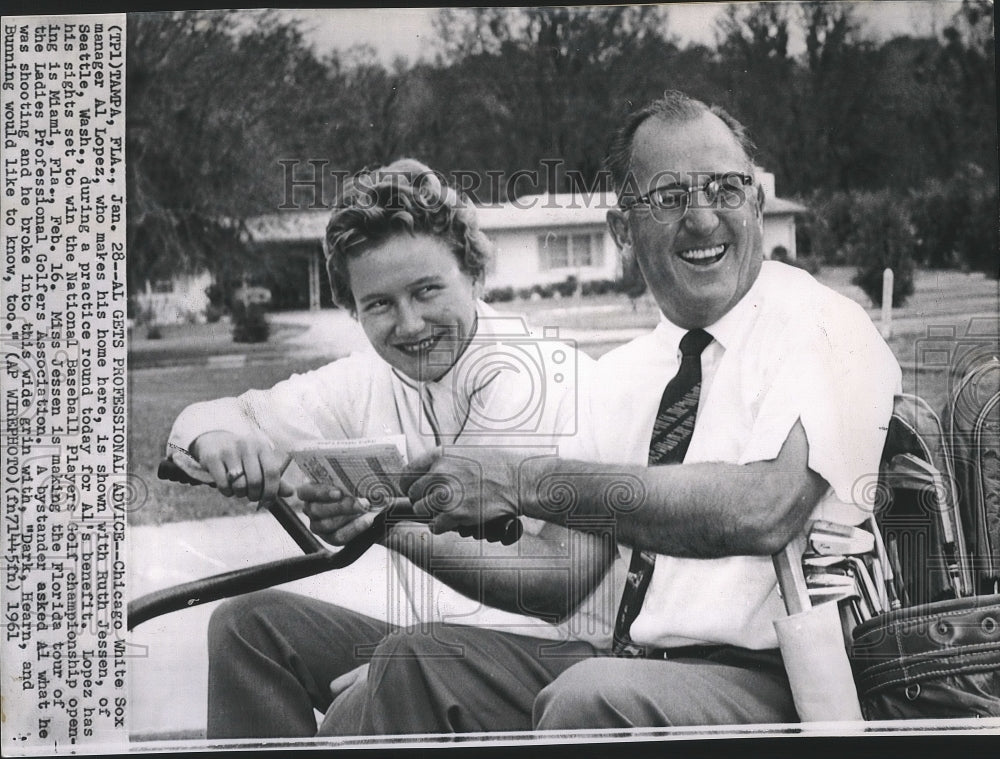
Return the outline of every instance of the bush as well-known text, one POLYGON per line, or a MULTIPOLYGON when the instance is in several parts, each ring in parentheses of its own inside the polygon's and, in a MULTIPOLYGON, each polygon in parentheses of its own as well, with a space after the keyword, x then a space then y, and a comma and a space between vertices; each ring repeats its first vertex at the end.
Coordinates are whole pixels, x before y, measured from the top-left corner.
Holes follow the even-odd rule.
POLYGON ((246 304, 239 300, 234 302, 233 315, 233 341, 237 343, 258 343, 268 341, 270 329, 263 306, 257 303, 246 304))
POLYGON ((801 256, 786 262, 790 265, 802 269, 815 277, 822 269, 822 263, 817 256, 801 256))
POLYGON ((530 300, 534 292, 533 288, 527 287, 523 288, 519 288, 516 292, 518 298, 524 300, 530 300))
POLYGON ((852 261, 857 265, 857 272, 852 282, 861 287, 876 306, 882 306, 882 281, 884 268, 891 268, 894 274, 893 307, 902 306, 914 291, 914 252, 916 240, 906 205, 887 189, 874 193, 856 193, 852 205, 853 226, 847 238, 847 245, 852 261))
POLYGON ((1000 263, 996 254, 1000 246, 1000 237, 997 218, 998 204, 998 190, 996 186, 980 186, 977 191, 967 198, 969 213, 969 223, 960 226, 957 244, 958 255, 964 266, 974 271, 981 272, 993 279, 1000 279, 1000 263))
POLYGON ((1000 274, 996 253, 998 246, 997 206, 998 202, 997 187, 984 179, 984 171, 977 166, 969 165, 945 182, 933 180, 911 194, 911 215, 914 220, 917 238, 917 257, 920 262, 932 268, 958 268, 985 273, 996 279, 1000 274))
POLYGON ((552 284, 545 285, 536 285, 532 288, 532 292, 535 293, 544 299, 551 299, 556 291, 556 286, 552 284))
POLYGON ((597 296, 606 294, 606 293, 615 291, 615 281, 607 279, 593 280, 582 283, 581 288, 581 296, 597 295, 597 296))
POLYGON ((802 269, 810 274, 815 276, 821 269, 821 263, 815 256, 801 257, 791 259, 787 250, 784 246, 779 245, 774 248, 771 253, 771 260, 778 261, 794 267, 802 269))
POLYGON ((483 299, 488 303, 501 302, 511 302, 515 297, 515 292, 513 288, 508 286, 508 287, 493 288, 487 291, 483 299))
POLYGON ((205 312, 205 316, 207 323, 217 323, 221 318, 224 313, 224 307, 210 303, 206 307, 205 312))
POLYGON ((857 201, 856 193, 836 192, 831 194, 817 193, 805 201, 809 211, 797 219, 796 228, 797 248, 810 257, 822 262, 833 265, 843 265, 851 263, 850 237, 854 231, 857 201))
POLYGON ((209 301, 209 305, 222 309, 225 305, 225 293, 221 285, 217 283, 212 283, 206 287, 204 291, 209 301))
POLYGON ((555 292, 562 297, 572 297, 576 292, 578 288, 578 281, 576 277, 570 274, 563 282, 553 284, 552 286, 555 292))

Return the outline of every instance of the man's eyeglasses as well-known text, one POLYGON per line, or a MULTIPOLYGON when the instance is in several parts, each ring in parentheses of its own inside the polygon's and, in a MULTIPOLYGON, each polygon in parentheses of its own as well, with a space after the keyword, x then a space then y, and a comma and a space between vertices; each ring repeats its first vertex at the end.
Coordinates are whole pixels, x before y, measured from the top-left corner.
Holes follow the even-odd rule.
POLYGON ((753 176, 737 172, 729 172, 724 174, 712 175, 700 186, 686 187, 676 182, 666 183, 655 188, 645 195, 634 198, 624 197, 619 204, 622 210, 628 211, 640 206, 648 206, 654 218, 663 223, 677 223, 683 218, 692 202, 692 196, 701 190, 709 207, 732 211, 742 206, 746 199, 746 187, 753 185, 753 176))

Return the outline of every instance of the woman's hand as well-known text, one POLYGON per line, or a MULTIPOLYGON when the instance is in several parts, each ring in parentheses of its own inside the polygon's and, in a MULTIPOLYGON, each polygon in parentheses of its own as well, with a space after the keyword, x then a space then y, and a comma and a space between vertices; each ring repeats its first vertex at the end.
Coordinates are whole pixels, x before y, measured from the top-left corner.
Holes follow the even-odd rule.
POLYGON ((259 438, 241 438, 229 431, 217 430, 200 435, 191 446, 191 453, 211 474, 219 492, 226 496, 245 497, 252 501, 271 502, 278 496, 291 496, 294 492, 293 486, 281 478, 290 459, 273 450, 265 439, 259 438))
POLYGON ((296 492, 298 496, 305 504, 303 511, 310 518, 310 528, 315 534, 328 543, 337 546, 343 545, 368 528, 374 520, 376 513, 370 510, 368 502, 343 493, 340 489, 327 485, 307 484, 299 487, 296 492))

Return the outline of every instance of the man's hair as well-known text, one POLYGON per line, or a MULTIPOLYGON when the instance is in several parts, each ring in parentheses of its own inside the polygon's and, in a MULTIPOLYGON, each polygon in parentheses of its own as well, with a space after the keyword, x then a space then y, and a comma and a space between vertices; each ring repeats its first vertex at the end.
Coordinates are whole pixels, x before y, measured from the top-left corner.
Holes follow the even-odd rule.
POLYGON ((455 255, 461 270, 475 279, 482 280, 493 253, 493 245, 479 228, 474 207, 444 182, 443 178, 421 162, 406 157, 380 168, 360 172, 346 182, 337 197, 324 239, 324 249, 334 302, 354 313, 355 307, 347 266, 349 259, 361 256, 373 246, 399 234, 426 235, 441 239, 455 255))
POLYGON ((750 139, 746 127, 719 106, 710 106, 679 91, 669 90, 662 96, 629 115, 612 139, 605 162, 606 168, 610 172, 615 191, 619 192, 626 186, 631 167, 634 138, 640 126, 650 118, 656 118, 667 124, 684 123, 698 118, 707 113, 713 114, 722 120, 729 128, 751 167, 755 147, 750 139))

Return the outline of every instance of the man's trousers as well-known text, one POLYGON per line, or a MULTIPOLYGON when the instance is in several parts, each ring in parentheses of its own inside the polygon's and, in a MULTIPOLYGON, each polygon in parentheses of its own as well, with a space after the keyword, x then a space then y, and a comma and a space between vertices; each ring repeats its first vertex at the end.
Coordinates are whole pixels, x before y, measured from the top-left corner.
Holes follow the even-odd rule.
POLYGON ((353 735, 550 730, 797 722, 787 680, 778 651, 753 651, 722 645, 699 657, 664 660, 615 658, 583 641, 551 641, 480 628, 436 624, 400 629, 339 607, 286 592, 270 590, 226 601, 213 615, 209 633, 209 738, 307 736, 316 734, 315 710, 326 714, 320 734, 353 735), (330 681, 369 661, 368 679, 351 687, 331 705, 330 681))

